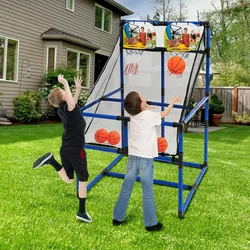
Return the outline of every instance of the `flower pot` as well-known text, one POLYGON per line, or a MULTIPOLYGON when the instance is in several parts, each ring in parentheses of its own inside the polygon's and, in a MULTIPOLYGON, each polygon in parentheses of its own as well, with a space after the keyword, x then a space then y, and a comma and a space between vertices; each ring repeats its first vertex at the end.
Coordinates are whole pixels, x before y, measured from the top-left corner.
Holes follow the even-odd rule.
POLYGON ((212 126, 219 126, 222 116, 222 114, 212 114, 212 119, 211 123, 212 121, 212 126))

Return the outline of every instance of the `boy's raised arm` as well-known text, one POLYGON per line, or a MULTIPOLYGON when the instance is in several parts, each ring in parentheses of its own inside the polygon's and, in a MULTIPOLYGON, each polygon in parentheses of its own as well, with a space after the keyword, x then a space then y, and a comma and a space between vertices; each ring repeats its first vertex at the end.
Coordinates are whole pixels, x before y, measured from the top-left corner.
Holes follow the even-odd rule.
POLYGON ((161 112, 161 118, 162 118, 168 115, 170 111, 171 111, 173 107, 176 102, 181 102, 181 98, 179 97, 177 97, 173 99, 165 110, 161 112))
POLYGON ((81 92, 81 88, 82 78, 78 76, 74 78, 75 86, 76 86, 76 90, 74 94, 75 105, 76 104, 77 104, 80 92, 81 92))
POLYGON ((68 82, 61 73, 58 77, 58 82, 62 84, 63 84, 65 92, 65 100, 67 103, 68 107, 68 111, 72 111, 75 107, 75 101, 72 95, 69 87, 68 82))

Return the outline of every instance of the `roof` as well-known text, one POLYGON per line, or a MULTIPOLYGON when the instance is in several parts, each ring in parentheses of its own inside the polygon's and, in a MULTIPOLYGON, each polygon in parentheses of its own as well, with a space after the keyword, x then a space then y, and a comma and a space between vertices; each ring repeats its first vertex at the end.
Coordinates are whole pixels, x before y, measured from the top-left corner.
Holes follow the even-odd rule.
POLYGON ((41 34, 41 38, 45 40, 62 40, 70 42, 76 44, 86 47, 96 50, 100 49, 101 47, 91 42, 84 38, 76 36, 66 32, 58 30, 54 28, 50 28, 50 29, 41 34))
POLYGON ((113 0, 103 0, 114 7, 120 11, 121 11, 122 15, 130 15, 134 14, 133 12, 122 5, 113 0))

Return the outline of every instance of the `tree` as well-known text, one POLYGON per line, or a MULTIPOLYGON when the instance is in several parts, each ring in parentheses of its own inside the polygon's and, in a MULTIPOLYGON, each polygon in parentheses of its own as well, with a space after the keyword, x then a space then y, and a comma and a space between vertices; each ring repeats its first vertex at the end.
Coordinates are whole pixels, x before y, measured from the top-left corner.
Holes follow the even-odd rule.
POLYGON ((231 0, 220 0, 220 9, 218 9, 213 5, 215 10, 213 11, 203 13, 203 19, 210 21, 211 28, 212 54, 212 59, 216 62, 233 62, 242 66, 246 68, 250 66, 249 51, 250 53, 250 39, 249 22, 247 18, 250 14, 250 5, 249 1, 245 0, 237 0, 236 2, 231 0))
POLYGON ((172 14, 172 20, 180 21, 184 21, 187 20, 187 7, 184 2, 184 0, 178 0, 176 4, 176 12, 175 10, 172 14))
POLYGON ((207 20, 210 22, 211 34, 211 55, 212 63, 221 73, 218 78, 212 81, 212 84, 229 85, 233 85, 237 84, 243 86, 250 86, 249 75, 248 70, 250 66, 250 25, 247 17, 250 16, 250 4, 248 0, 220 0, 220 8, 219 8, 212 4, 215 10, 203 13, 203 20, 207 20))
POLYGON ((153 19, 156 21, 158 21, 162 18, 163 21, 167 21, 169 20, 170 12, 172 9, 169 8, 170 0, 155 0, 151 3, 155 4, 153 8, 155 12, 153 19))
POLYGON ((153 0, 152 3, 154 5, 153 8, 155 12, 153 19, 153 20, 158 21, 162 20, 163 22, 172 20, 177 21, 185 21, 187 18, 187 7, 184 3, 184 0, 178 0, 172 3, 170 0, 153 0))

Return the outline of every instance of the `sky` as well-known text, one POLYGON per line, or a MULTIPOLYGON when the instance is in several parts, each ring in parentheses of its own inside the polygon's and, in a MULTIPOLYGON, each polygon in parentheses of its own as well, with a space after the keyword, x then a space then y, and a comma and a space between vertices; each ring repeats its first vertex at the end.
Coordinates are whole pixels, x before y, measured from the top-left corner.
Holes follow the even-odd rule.
MULTIPOLYGON (((154 2, 154 0, 114 0, 135 13, 131 16, 127 16, 123 19, 129 19, 140 20, 141 18, 145 19, 148 13, 150 16, 150 18, 153 18, 154 13, 153 6, 152 2, 154 2)), ((212 1, 217 8, 219 7, 220 0, 184 0, 184 2, 187 7, 188 22, 189 21, 196 21, 198 20, 197 15, 197 11, 202 12, 205 10, 214 10, 214 8, 211 4, 212 1)), ((170 3, 172 6, 176 6, 176 0, 171 0, 170 3)))

